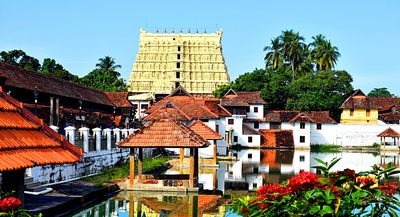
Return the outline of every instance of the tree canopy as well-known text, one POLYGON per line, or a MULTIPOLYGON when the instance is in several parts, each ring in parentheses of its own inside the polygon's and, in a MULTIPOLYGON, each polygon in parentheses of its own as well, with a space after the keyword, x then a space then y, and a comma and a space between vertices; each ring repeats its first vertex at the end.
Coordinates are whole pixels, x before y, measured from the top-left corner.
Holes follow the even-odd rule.
POLYGON ((395 97, 395 95, 390 92, 390 91, 386 89, 388 88, 375 88, 369 92, 368 95, 368 96, 373 97, 395 97))

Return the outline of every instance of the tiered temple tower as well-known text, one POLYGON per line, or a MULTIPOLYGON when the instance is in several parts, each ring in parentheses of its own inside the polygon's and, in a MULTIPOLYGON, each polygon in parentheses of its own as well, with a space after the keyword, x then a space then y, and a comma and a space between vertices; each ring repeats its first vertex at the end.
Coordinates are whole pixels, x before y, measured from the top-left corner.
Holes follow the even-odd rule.
POLYGON ((198 33, 194 34, 188 33, 149 33, 142 29, 140 31, 140 45, 134 66, 128 84, 128 91, 137 94, 149 93, 153 95, 158 94, 168 94, 179 85, 183 86, 187 91, 193 94, 206 95, 210 95, 219 85, 228 84, 230 80, 222 53, 221 38, 223 31, 221 30, 210 34, 204 33, 198 33))

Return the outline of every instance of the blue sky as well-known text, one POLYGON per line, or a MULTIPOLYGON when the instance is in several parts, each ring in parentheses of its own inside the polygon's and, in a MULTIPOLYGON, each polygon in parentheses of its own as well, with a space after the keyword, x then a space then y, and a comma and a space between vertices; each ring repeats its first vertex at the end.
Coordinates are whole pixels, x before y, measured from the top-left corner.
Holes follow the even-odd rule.
POLYGON ((342 55, 335 69, 346 69, 353 77, 353 86, 368 92, 375 87, 386 87, 393 93, 400 96, 400 87, 397 76, 400 71, 400 15, 400 1, 394 0, 352 0, 320 1, 316 0, 302 1, 295 0, 289 1, 213 1, 209 0, 197 1, 113 1, 91 0, 81 1, 77 0, 53 1, 48 0, 32 1, 15 1, 2 1, 0 8, 0 50, 21 49, 42 61, 46 57, 54 58, 72 73, 83 76, 92 70, 100 57, 107 55, 114 57, 122 67, 121 74, 127 80, 132 69, 139 43, 139 29, 143 27, 154 31, 158 28, 177 31, 191 28, 192 32, 197 28, 201 31, 213 32, 220 28, 224 28, 223 41, 223 51, 230 76, 232 80, 245 72, 264 67, 262 48, 283 30, 291 28, 306 37, 306 43, 310 42, 312 36, 320 33, 326 36, 339 50, 342 55))

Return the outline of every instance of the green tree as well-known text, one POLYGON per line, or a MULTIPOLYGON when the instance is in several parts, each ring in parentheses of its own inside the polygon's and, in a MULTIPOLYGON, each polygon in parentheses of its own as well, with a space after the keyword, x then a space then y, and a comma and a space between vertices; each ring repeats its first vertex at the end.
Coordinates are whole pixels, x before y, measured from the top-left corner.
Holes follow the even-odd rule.
POLYGON ((266 73, 267 74, 268 80, 264 86, 261 90, 261 96, 267 103, 268 109, 284 109, 286 105, 289 96, 289 91, 290 85, 292 81, 292 71, 286 68, 280 68, 273 71, 268 69, 266 73))
POLYGON ((310 43, 310 47, 312 47, 312 49, 310 53, 310 58, 315 62, 317 70, 330 70, 334 68, 340 55, 340 54, 337 47, 332 45, 330 41, 325 39, 325 36, 324 36, 320 34, 318 35, 313 37, 314 42, 310 43))
POLYGON ((286 30, 282 32, 281 36, 279 36, 279 38, 282 44, 282 53, 285 60, 285 61, 289 62, 291 67, 292 73, 292 80, 294 80, 294 76, 297 68, 302 62, 306 57, 305 56, 306 51, 307 47, 305 43, 304 42, 305 38, 298 33, 294 33, 293 30, 286 30))
POLYGON ((390 92, 390 91, 386 89, 388 88, 375 88, 369 92, 368 95, 368 96, 373 97, 395 97, 395 95, 390 92))
POLYGON ((59 78, 65 80, 71 81, 77 83, 79 82, 79 77, 70 73, 65 69, 64 69, 62 65, 58 64, 54 59, 49 58, 45 58, 41 67, 40 72, 46 75, 53 76, 51 77, 59 78))
POLYGON ((126 91, 126 85, 123 79, 119 78, 120 74, 116 69, 121 67, 120 65, 116 65, 114 59, 107 56, 99 59, 99 63, 95 65, 97 68, 93 70, 87 75, 80 79, 81 84, 90 87, 103 91, 108 91, 112 92, 119 91, 126 91))
POLYGON ((283 65, 283 59, 281 51, 281 48, 282 46, 279 38, 273 38, 271 41, 271 46, 265 46, 263 50, 268 52, 265 57, 264 60, 266 64, 266 67, 271 67, 274 69, 276 69, 283 65))
POLYGON ((19 66, 23 68, 29 69, 32 70, 37 71, 40 69, 40 65, 39 60, 26 54, 24 51, 20 50, 13 50, 9 51, 4 51, 0 52, 0 61, 9 64, 19 66))

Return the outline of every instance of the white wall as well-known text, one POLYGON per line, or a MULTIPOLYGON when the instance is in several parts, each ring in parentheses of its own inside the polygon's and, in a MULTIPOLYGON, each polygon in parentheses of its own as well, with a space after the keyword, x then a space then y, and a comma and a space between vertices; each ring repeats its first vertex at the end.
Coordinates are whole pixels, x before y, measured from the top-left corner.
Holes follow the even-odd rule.
POLYGON ((338 124, 322 124, 320 130, 317 130, 317 124, 315 123, 311 123, 311 139, 310 143, 313 144, 337 144, 336 137, 337 130, 338 124))
POLYGON ((260 119, 264 118, 264 116, 263 105, 250 105, 249 113, 248 111, 247 114, 247 118, 252 119, 260 119), (258 112, 254 112, 254 108, 257 108, 258 110, 258 112))

